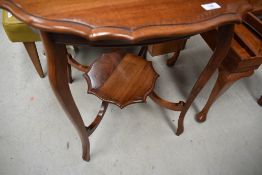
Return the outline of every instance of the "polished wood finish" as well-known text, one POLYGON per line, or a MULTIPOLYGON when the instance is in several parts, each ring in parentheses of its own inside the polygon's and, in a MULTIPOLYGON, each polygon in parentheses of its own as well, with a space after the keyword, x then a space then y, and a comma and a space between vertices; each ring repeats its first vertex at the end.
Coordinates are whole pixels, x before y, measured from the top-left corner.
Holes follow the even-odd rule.
POLYGON ((174 48, 175 49, 174 54, 171 58, 167 60, 167 65, 171 67, 172 66, 175 64, 180 54, 180 53, 185 47, 187 40, 188 39, 180 39, 174 48))
POLYGON ((50 38, 49 33, 45 32, 41 32, 41 36, 46 52, 48 60, 48 75, 51 86, 58 100, 66 113, 68 117, 74 125, 77 130, 82 142, 82 147, 83 151, 82 156, 83 159, 88 161, 90 158, 90 145, 88 136, 89 136, 81 116, 76 105, 72 96, 71 91, 68 84, 67 69, 68 62, 67 61, 67 51, 65 45, 55 44, 50 38))
MULTIPOLYGON (((186 39, 181 39, 177 41, 179 42, 174 43, 171 45, 166 45, 166 47, 167 47, 171 48, 169 47, 175 48, 170 52, 174 52, 174 55, 170 58, 167 60, 167 66, 171 67, 175 65, 177 61, 179 56, 180 56, 180 52, 185 48, 188 38, 184 38, 186 39)), ((163 52, 163 54, 167 54, 167 52, 163 52)), ((160 53, 162 54, 161 51, 160 53)), ((166 44, 168 44, 167 42, 166 44)), ((169 51, 168 53, 170 53, 169 51)))
POLYGON ((179 48, 184 49, 185 45, 186 44, 185 39, 179 39, 177 40, 172 41, 156 44, 150 45, 148 46, 148 50, 151 56, 157 56, 166 54, 174 52, 178 52, 177 51, 179 48))
MULTIPOLYGON (((70 84, 73 83, 72 72, 72 66, 78 70, 85 73, 86 72, 89 70, 89 66, 87 65, 83 65, 81 64, 73 58, 71 54, 69 54, 67 55, 68 61, 68 66, 67 64, 68 74, 68 80, 70 84)), ((74 49, 79 49, 76 47, 74 47, 74 49)))
POLYGON ((206 120, 208 112, 215 101, 220 96, 237 81, 243 78, 251 76, 254 72, 253 70, 247 71, 246 72, 234 73, 229 72, 226 70, 219 70, 219 72, 218 77, 210 95, 206 104, 202 110, 197 114, 196 119, 199 122, 203 122, 206 120))
MULTIPOLYGON (((257 55, 261 55, 262 50, 261 49, 261 40, 254 34, 250 32, 250 31, 245 25, 241 24, 236 26, 235 33, 235 37, 232 42, 230 50, 226 58, 223 62, 219 69, 218 77, 212 91, 206 104, 202 110, 197 114, 196 119, 199 122, 203 122, 206 120, 208 112, 211 107, 216 100, 220 96, 237 81, 243 78, 253 75, 255 69, 257 69, 262 63, 262 57, 257 55)), ((217 36, 217 30, 211 30, 213 31, 206 32, 201 34, 204 39, 214 51, 216 47, 216 40, 215 36, 217 36)), ((177 59, 171 58, 167 61, 175 63, 177 59)), ((258 101, 259 105, 261 102, 261 98, 258 101)), ((249 18, 246 18, 246 21, 249 21, 249 18)))
POLYGON ((68 54, 68 61, 69 65, 73 66, 75 68, 80 71, 85 73, 86 72, 88 71, 90 67, 87 65, 83 65, 76 61, 72 56, 73 55, 68 54))
POLYGON ((158 74, 155 71, 153 67, 151 62, 145 60, 141 57, 136 56, 132 54, 127 54, 123 52, 119 51, 109 53, 105 53, 92 64, 91 63, 90 69, 84 76, 88 84, 88 93, 93 94, 100 98, 103 101, 114 104, 122 108, 130 104, 137 103, 145 102, 148 95, 153 91, 158 74))
POLYGON ((230 48, 230 44, 233 37, 234 31, 234 26, 232 25, 227 25, 222 27, 218 28, 217 41, 217 46, 211 58, 206 67, 205 67, 190 93, 189 97, 188 97, 184 107, 180 114, 178 122, 177 135, 180 135, 184 130, 184 125, 183 123, 185 115, 187 111, 196 97, 203 88, 213 74, 221 64, 222 63, 230 48))
POLYGON ((219 41, 216 49, 207 66, 202 73, 191 92, 183 108, 179 118, 177 134, 179 135, 184 131, 183 121, 186 113, 195 98, 211 76, 223 60, 228 50, 233 33, 233 24, 241 22, 242 17, 251 7, 248 0, 221 0, 215 1, 222 7, 218 9, 206 11, 200 6, 208 2, 205 0, 190 0, 186 2, 182 0, 153 0, 149 1, 127 0, 117 0, 113 1, 103 0, 96 1, 90 0, 59 0, 46 2, 45 0, 0 0, 0 7, 12 12, 18 18, 27 24, 40 30, 44 43, 48 57, 49 77, 51 85, 61 105, 76 128, 81 139, 83 148, 83 159, 88 161, 90 157, 89 133, 84 124, 80 114, 74 101, 69 88, 67 75, 68 71, 66 51, 64 44, 88 44, 94 46, 117 47, 123 47, 133 45, 142 46, 149 45, 176 39, 180 39, 218 28, 218 36, 219 41))
MULTIPOLYGON (((262 64, 261 56, 258 55, 259 47, 261 47, 261 41, 257 38, 255 34, 247 30, 247 28, 243 25, 237 25, 235 30, 242 30, 243 28, 246 29, 237 33, 239 33, 243 32, 242 33, 249 38, 249 39, 245 41, 239 39, 239 35, 237 34, 235 36, 232 42, 230 50, 226 58, 223 62, 223 66, 227 71, 232 72, 242 72, 250 70, 250 68, 256 69, 257 68, 262 64), (252 50, 256 50, 258 50, 254 52, 244 43, 248 42, 254 46, 258 47, 252 50)), ((207 43, 213 51, 216 47, 216 40, 214 36, 218 35, 216 30, 213 30, 208 32, 200 34, 207 43)))
MULTIPOLYGON (((258 31, 253 24, 248 22, 252 22, 255 20, 250 20, 250 13, 245 20, 245 22, 249 27, 243 24, 237 25, 235 29, 235 34, 234 39, 231 45, 231 48, 227 56, 219 70, 219 75, 207 102, 203 109, 198 113, 196 117, 197 121, 202 122, 206 120, 208 112, 215 101, 224 92, 237 81, 243 78, 251 76, 254 72, 262 63, 262 39, 255 33, 251 30, 253 29, 258 31), (248 28, 252 26, 252 28, 248 28)), ((211 31, 206 33, 202 34, 202 36, 211 48, 214 50, 216 42, 214 36, 216 35, 216 31, 211 31)), ((259 20, 255 15, 252 16, 257 19, 255 21, 259 20)), ((262 14, 261 12, 257 14, 262 14)), ((258 103, 262 101, 258 101, 258 103)))
POLYGON ((148 50, 152 57, 153 56, 157 56, 170 53, 172 52, 175 54, 172 57, 167 60, 167 65, 169 66, 173 66, 176 62, 180 54, 181 50, 183 50, 184 49, 186 44, 187 38, 183 38, 173 41, 165 42, 163 43, 150 45, 148 50))
POLYGON ((252 12, 247 13, 246 17, 245 18, 246 24, 247 24, 257 31, 258 34, 262 34, 262 22, 258 17, 257 19, 256 14, 257 12, 257 16, 258 14, 262 14, 262 7, 261 10, 260 8, 258 12, 257 10, 256 13, 251 13, 252 12))
POLYGON ((41 78, 44 78, 45 77, 40 61, 36 46, 34 42, 25 42, 23 43, 31 60, 36 70, 41 78))
POLYGON ((101 107, 94 121, 87 127, 86 128, 88 136, 90 136, 95 130, 100 123, 107 109, 108 105, 108 103, 103 101, 101 105, 101 107))
MULTIPOLYGON (((88 85, 88 93, 93 94, 99 98, 103 101, 99 114, 95 120, 87 129, 91 135, 102 119, 103 115, 105 114, 108 103, 111 103, 123 108, 129 104, 145 102, 148 95, 155 102, 165 108, 176 111, 182 111, 184 107, 185 103, 181 101, 177 103, 170 102, 165 100, 160 97, 153 91, 158 74, 155 71, 152 65, 152 62, 147 61, 141 57, 119 51, 104 54, 93 63, 92 63, 88 72, 84 74, 88 85)), ((142 48, 139 54, 143 55, 143 51, 147 48, 142 48)))
POLYGON ((184 0, 152 0, 148 1, 128 0, 117 0, 113 1, 103 0, 96 1, 90 0, 57 0, 46 3, 46 0, 0 0, 0 6, 12 12, 18 18, 30 25, 45 31, 78 35, 91 41, 104 40, 122 40, 128 43, 135 43, 142 40, 165 37, 197 34, 214 28, 219 26, 240 21, 243 13, 252 8, 248 0, 218 0, 216 1, 222 8, 214 10, 205 10, 200 6, 209 2, 205 0, 190 0, 185 3, 184 0))
POLYGON ((167 101, 164 99, 160 97, 154 92, 153 91, 150 95, 150 98, 156 103, 161 106, 174 111, 182 111, 183 108, 185 104, 183 101, 181 101, 177 103, 167 101))
MULTIPOLYGON (((216 38, 215 39, 217 42, 216 48, 211 59, 198 79, 193 88, 182 111, 179 117, 177 133, 177 135, 179 135, 183 132, 184 128, 183 123, 185 113, 196 97, 206 83, 214 72, 221 64, 223 61, 223 59, 220 59, 225 57, 230 47, 231 40, 233 37, 234 26, 227 26, 226 27, 218 29, 220 31, 214 34, 216 35, 211 35, 216 38), (227 32, 227 30, 229 31, 231 32, 227 32), (216 68, 213 67, 215 66, 216 68)), ((175 56, 177 57, 173 57, 168 60, 169 66, 173 66, 178 58, 179 54, 175 56)), ((182 48, 178 46, 180 52, 182 48)), ((185 40, 182 42, 186 42, 186 38, 185 40)))

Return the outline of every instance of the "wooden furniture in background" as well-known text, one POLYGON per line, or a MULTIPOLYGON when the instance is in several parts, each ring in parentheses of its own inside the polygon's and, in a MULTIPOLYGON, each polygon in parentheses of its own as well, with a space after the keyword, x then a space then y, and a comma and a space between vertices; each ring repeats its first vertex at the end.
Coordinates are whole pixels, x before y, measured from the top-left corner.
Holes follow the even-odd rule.
POLYGON ((41 64, 38 53, 35 42, 23 42, 23 46, 24 45, 31 60, 37 72, 41 78, 44 78, 45 77, 41 64))
MULTIPOLYGON (((205 106, 200 113, 198 113, 196 117, 197 121, 202 122, 206 121, 207 114, 209 110, 217 98, 237 81, 243 78, 251 76, 254 72, 262 63, 262 24, 261 20, 262 16, 262 10, 261 6, 256 6, 252 12, 247 13, 243 24, 237 25, 235 29, 235 34, 234 38, 232 42, 231 48, 226 58, 222 64, 219 68, 219 72, 217 80, 215 85, 213 89, 205 106)), ((216 46, 216 36, 218 31, 215 30, 200 34, 210 47, 214 50, 216 46)), ((175 63, 178 58, 171 58, 167 61, 175 63)), ((261 105, 262 103, 262 97, 257 101, 261 105)), ((186 38, 184 41, 186 42, 186 38)))
MULTIPOLYGON (((217 98, 224 92, 233 84, 237 81, 243 78, 251 76, 254 72, 262 63, 262 23, 260 19, 256 16, 262 15, 262 7, 261 9, 248 13, 243 24, 236 25, 234 38, 231 45, 231 48, 226 58, 220 67, 218 77, 214 87, 206 104, 199 114, 198 113, 196 117, 197 121, 202 122, 206 120, 208 111, 217 98)), ((204 39, 213 50, 215 49, 216 41, 214 36, 216 35, 216 31, 212 31, 201 34, 204 39)))
MULTIPOLYGON (((73 99, 68 83, 67 72, 68 68, 67 63, 67 54, 65 44, 86 44, 99 47, 111 47, 144 46, 184 38, 210 30, 218 28, 218 40, 217 47, 207 65, 204 69, 194 86, 181 110, 178 122, 177 136, 184 132, 184 118, 189 108, 196 97, 222 62, 228 52, 233 35, 234 28, 234 24, 240 22, 243 14, 252 8, 251 7, 248 0, 236 0, 218 1, 219 8, 211 10, 205 10, 201 5, 208 2, 204 0, 190 0, 185 3, 181 0, 160 0, 140 1, 130 0, 114 1, 102 0, 98 1, 88 0, 59 0, 46 2, 45 0, 0 0, 0 7, 4 8, 10 11, 17 17, 26 23, 40 30, 41 36, 45 47, 48 60, 48 74, 50 83, 57 98, 77 130, 82 142, 83 154, 83 160, 90 160, 90 151, 89 134, 77 107, 73 99)), ((152 96, 157 102, 162 103, 156 96, 152 96)), ((163 104, 170 104, 164 101, 163 104)))
MULTIPOLYGON (((45 75, 44 75, 38 53, 35 43, 41 41, 39 34, 31 28, 26 24, 20 20, 19 20, 10 13, 4 10, 3 9, 2 16, 2 24, 5 31, 10 41, 15 42, 22 42, 34 66, 36 70, 41 78, 44 78, 45 75)), ((72 82, 71 72, 70 65, 68 74, 70 82, 72 82)), ((78 49, 77 47, 73 47, 72 50, 77 51, 78 49)), ((69 64, 72 63, 70 58, 69 60, 69 64)))
POLYGON ((41 78, 45 77, 44 76, 44 75, 37 50, 35 43, 35 42, 40 41, 40 36, 31 29, 24 23, 16 18, 11 14, 4 10, 3 9, 2 16, 2 24, 5 31, 10 41, 15 42, 21 42, 23 43, 32 62, 36 70, 41 78))
POLYGON ((172 53, 174 54, 169 60, 168 58, 167 65, 169 66, 173 66, 175 63, 180 54, 181 50, 183 50, 185 47, 187 39, 178 39, 178 40, 166 42, 158 44, 149 45, 148 48, 148 50, 152 57, 153 56, 157 56, 166 54, 174 52, 172 53))

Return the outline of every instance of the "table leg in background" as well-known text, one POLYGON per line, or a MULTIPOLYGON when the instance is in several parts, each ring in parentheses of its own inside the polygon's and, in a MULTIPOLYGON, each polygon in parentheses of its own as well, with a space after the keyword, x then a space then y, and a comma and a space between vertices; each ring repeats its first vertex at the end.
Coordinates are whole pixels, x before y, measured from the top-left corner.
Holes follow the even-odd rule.
POLYGON ((213 74, 218 68, 226 56, 230 48, 232 39, 234 34, 234 25, 232 24, 228 24, 230 25, 225 25, 218 28, 218 40, 217 46, 212 56, 207 65, 202 72, 190 93, 189 97, 188 97, 184 107, 181 112, 179 118, 178 122, 178 126, 176 134, 179 135, 183 133, 184 129, 184 119, 187 112, 194 100, 206 84, 213 74))

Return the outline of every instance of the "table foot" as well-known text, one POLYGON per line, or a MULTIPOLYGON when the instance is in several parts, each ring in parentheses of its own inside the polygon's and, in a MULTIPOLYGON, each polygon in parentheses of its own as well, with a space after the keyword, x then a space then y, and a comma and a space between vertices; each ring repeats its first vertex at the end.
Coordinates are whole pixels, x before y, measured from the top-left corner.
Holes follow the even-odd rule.
POLYGON ((178 127, 176 133, 177 136, 179 136, 184 132, 184 128, 183 119, 179 118, 178 124, 179 122, 178 127))
POLYGON ((88 140, 88 144, 83 145, 82 148, 83 152, 82 153, 82 159, 85 161, 89 162, 90 160, 90 144, 88 140))
POLYGON ((207 113, 203 111, 199 112, 196 116, 196 120, 201 123, 205 122, 207 117, 207 113))

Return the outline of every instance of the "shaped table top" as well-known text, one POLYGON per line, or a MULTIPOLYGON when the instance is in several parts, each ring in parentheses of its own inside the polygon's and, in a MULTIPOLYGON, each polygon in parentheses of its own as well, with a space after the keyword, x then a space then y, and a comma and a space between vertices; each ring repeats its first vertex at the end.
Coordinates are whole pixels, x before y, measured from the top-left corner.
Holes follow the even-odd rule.
POLYGON ((133 42, 154 38, 177 36, 181 36, 198 33, 229 23, 240 22, 243 14, 252 8, 248 0, 168 0, 78 0, 56 0, 52 1, 40 0, 0 0, 0 7, 9 10, 17 17, 29 25, 42 30, 53 32, 74 34, 85 38, 91 41, 103 40, 108 39, 126 40, 133 42))

